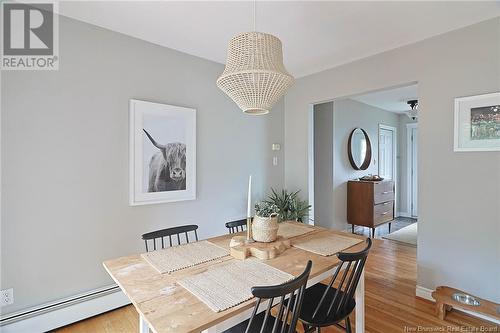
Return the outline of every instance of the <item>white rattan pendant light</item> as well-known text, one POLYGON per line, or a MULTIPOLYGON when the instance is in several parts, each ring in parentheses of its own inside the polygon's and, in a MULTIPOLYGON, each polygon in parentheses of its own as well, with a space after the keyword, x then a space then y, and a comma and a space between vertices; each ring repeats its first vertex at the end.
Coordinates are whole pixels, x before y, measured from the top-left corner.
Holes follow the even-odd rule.
POLYGON ((267 114, 273 106, 285 93, 295 80, 286 70, 283 63, 282 44, 280 39, 270 34, 255 31, 256 1, 254 1, 254 31, 236 35, 230 40, 227 55, 227 61, 225 69, 217 81, 218 87, 223 91, 246 113, 256 115, 267 114))

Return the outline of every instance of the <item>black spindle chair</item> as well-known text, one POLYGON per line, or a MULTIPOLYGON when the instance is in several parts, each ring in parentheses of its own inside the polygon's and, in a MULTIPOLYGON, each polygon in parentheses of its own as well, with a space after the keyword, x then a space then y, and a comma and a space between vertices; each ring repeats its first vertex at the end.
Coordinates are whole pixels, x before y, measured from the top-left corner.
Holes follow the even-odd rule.
POLYGON ((232 221, 225 223, 225 225, 228 230, 230 234, 244 231, 246 230, 247 220, 248 219, 242 219, 240 220, 232 221))
POLYGON ((304 324, 304 332, 310 332, 314 330, 319 333, 322 327, 335 325, 345 329, 349 333, 351 333, 351 325, 349 316, 354 309, 356 304, 354 298, 356 289, 364 267, 372 242, 369 238, 366 241, 366 246, 362 251, 354 253, 338 253, 337 256, 341 262, 335 271, 331 280, 328 286, 320 283, 310 287, 305 292, 303 306, 298 319, 304 324), (345 327, 340 326, 339 323, 344 320, 345 322, 345 327))
POLYGON ((265 333, 295 333, 298 320, 298 316, 301 309, 304 293, 311 268, 312 262, 308 261, 305 270, 301 275, 290 281, 280 285, 252 287, 251 292, 257 299, 251 318, 228 330, 223 333, 252 333, 256 332, 265 333), (263 300, 270 300, 265 311, 257 314, 259 307, 263 300), (271 311, 274 299, 279 299, 279 303, 274 304, 278 308, 275 316, 271 315, 271 311), (286 301, 287 295, 289 299, 286 301))
POLYGON ((161 248, 164 249, 166 244, 168 246, 179 245, 182 243, 182 238, 185 238, 185 242, 189 243, 190 241, 188 232, 194 232, 195 240, 198 241, 198 237, 197 233, 198 225, 184 225, 155 231, 143 234, 142 238, 145 242, 146 252, 149 252, 148 241, 152 241, 153 245, 153 250, 157 249, 156 239, 161 239, 161 248), (184 237, 180 236, 184 233, 184 237))

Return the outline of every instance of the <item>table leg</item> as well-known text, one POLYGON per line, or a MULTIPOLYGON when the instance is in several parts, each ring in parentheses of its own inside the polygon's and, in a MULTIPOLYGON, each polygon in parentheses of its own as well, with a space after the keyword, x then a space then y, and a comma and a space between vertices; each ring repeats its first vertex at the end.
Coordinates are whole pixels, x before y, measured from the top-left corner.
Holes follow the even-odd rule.
POLYGON ((139 317, 139 332, 142 333, 149 333, 149 326, 148 324, 140 314, 139 317))
POLYGON ((365 295, 364 270, 363 270, 360 277, 356 291, 355 296, 356 305, 355 310, 355 333, 365 333, 365 303, 364 305, 365 295))

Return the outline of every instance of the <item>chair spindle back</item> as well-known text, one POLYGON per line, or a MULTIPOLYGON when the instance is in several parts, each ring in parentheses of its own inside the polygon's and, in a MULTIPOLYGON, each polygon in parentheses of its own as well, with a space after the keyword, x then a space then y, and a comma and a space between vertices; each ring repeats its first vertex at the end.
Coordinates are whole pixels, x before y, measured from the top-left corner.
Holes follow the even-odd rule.
POLYGON ((153 250, 157 250, 157 240, 161 240, 161 248, 163 249, 167 246, 179 245, 183 243, 182 238, 184 238, 184 243, 189 243, 190 241, 188 232, 194 232, 195 241, 198 241, 198 237, 197 233, 198 225, 184 225, 155 231, 147 233, 142 235, 142 239, 145 241, 146 252, 149 252, 148 241, 152 241, 153 245, 153 250), (184 233, 184 237, 180 236, 184 233), (166 239, 168 242, 167 244, 166 239))

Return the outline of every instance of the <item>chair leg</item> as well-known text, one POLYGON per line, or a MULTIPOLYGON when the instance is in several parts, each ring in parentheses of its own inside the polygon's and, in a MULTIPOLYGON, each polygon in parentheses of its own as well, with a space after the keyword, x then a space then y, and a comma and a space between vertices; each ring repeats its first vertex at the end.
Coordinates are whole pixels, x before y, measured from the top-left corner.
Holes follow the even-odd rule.
POLYGON ((352 333, 350 321, 349 317, 348 316, 345 320, 346 330, 347 333, 352 333))
POLYGON ((145 321, 141 315, 139 315, 139 329, 140 333, 148 333, 150 332, 148 323, 145 321))

